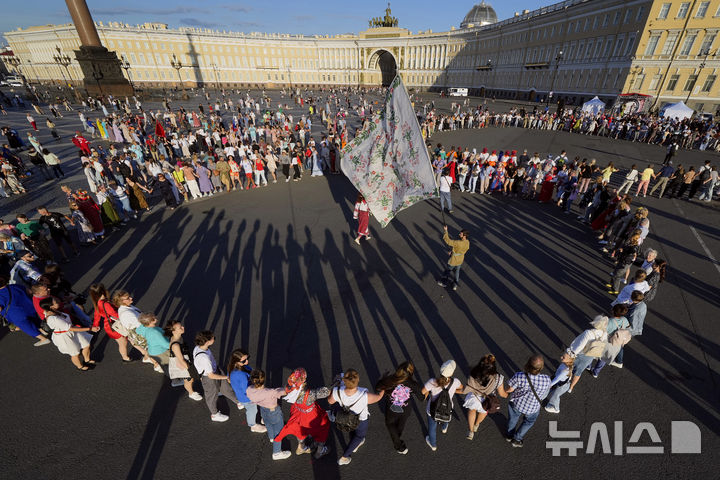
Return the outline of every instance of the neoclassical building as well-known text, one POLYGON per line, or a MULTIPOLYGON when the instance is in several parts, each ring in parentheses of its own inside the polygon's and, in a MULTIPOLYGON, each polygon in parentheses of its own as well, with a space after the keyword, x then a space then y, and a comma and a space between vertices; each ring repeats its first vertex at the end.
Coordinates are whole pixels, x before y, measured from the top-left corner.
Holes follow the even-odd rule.
MULTIPOLYGON (((535 10, 518 12, 510 18, 499 21, 492 7, 484 2, 473 6, 458 26, 444 32, 422 31, 412 32, 401 27, 388 8, 384 16, 370 20, 369 28, 353 35, 302 35, 229 32, 195 28, 172 29, 158 22, 139 25, 95 22, 102 44, 124 60, 125 74, 136 87, 261 86, 268 88, 291 86, 375 86, 387 82, 397 70, 410 88, 435 91, 451 87, 468 87, 471 94, 528 100, 546 99, 549 91, 575 104, 597 95, 607 101, 622 93, 640 93, 652 96, 654 105, 683 100, 700 112, 720 110, 720 51, 720 0, 568 0, 535 10)), ((16 58, 7 69, 21 72, 28 80, 46 83, 80 82, 80 71, 73 53, 79 46, 78 34, 72 24, 31 27, 4 33, 16 58)))

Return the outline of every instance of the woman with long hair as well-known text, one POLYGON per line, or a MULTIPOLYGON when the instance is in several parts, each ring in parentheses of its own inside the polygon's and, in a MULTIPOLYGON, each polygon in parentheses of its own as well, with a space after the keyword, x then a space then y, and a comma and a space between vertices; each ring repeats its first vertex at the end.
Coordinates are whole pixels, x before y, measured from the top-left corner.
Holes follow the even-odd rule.
POLYGON ((363 236, 367 240, 371 239, 369 231, 369 207, 364 197, 361 193, 358 193, 354 209, 353 218, 358 220, 358 232, 355 241, 359 246, 360 240, 363 236))
POLYGON ((403 455, 408 453, 408 449, 401 437, 411 410, 409 406, 413 394, 422 399, 422 387, 414 378, 415 367, 411 361, 405 361, 396 367, 395 372, 386 374, 377 382, 375 389, 380 392, 385 392, 386 403, 385 416, 385 424, 396 452, 403 455))
POLYGON ((503 386, 504 377, 497 372, 496 358, 491 353, 481 358, 480 362, 472 369, 463 393, 465 393, 465 400, 462 406, 468 409, 468 428, 467 439, 472 440, 479 427, 479 424, 484 420, 488 413, 492 412, 493 404, 500 404, 496 401, 498 395, 504 398, 508 397, 503 386))
MULTIPOLYGON (((126 337, 114 329, 113 326, 119 319, 118 313, 114 306, 110 301, 110 295, 102 283, 92 284, 89 289, 94 308, 93 327, 98 327, 102 321, 106 334, 117 342, 119 351, 123 362, 128 363, 133 361, 128 355, 128 342, 126 337)), ((117 328, 124 329, 124 327, 115 327, 117 328)))
POLYGON ((190 351, 182 336, 185 331, 184 327, 178 320, 170 320, 163 329, 165 336, 169 338, 170 344, 168 370, 173 386, 176 386, 176 382, 182 384, 188 393, 189 398, 196 401, 200 401, 204 398, 193 389, 193 381, 200 376, 190 360, 190 351))
POLYGON ((90 347, 92 339, 92 335, 86 332, 95 332, 99 331, 99 327, 95 326, 91 327, 85 327, 73 326, 72 322, 69 316, 61 311, 61 306, 56 298, 48 296, 39 301, 39 305, 45 315, 45 320, 48 326, 53 330, 52 337, 52 341, 62 354, 70 355, 73 364, 79 371, 87 371, 96 362, 90 359, 90 347))
POLYGON ((250 356, 248 352, 242 349, 235 349, 231 354, 231 356, 228 367, 229 380, 239 404, 245 409, 247 423, 251 431, 257 433, 263 433, 267 431, 266 427, 256 423, 257 411, 257 405, 250 400, 246 394, 247 389, 250 384, 250 374, 253 370, 249 365, 250 356))

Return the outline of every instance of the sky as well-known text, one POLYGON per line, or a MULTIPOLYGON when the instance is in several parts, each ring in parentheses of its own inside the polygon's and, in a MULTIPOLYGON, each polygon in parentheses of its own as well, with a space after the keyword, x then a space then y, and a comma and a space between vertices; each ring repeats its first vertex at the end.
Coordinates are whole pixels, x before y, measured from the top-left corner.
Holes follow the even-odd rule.
MULTIPOLYGON (((256 2, 234 2, 230 0, 153 0, 125 0, 121 1, 101 0, 86 0, 95 21, 118 21, 130 24, 153 22, 165 23, 172 27, 188 26, 247 33, 252 32, 307 34, 328 34, 355 33, 368 28, 368 20, 373 17, 383 16, 388 2, 380 0, 369 0, 361 2, 322 0, 256 2)), ((404 0, 391 2, 393 16, 399 18, 399 26, 414 32, 420 30, 447 31, 452 26, 458 27, 463 18, 477 1, 473 0, 466 1, 450 0, 440 3, 429 0, 404 0)), ((23 2, 12 0, 0 0, 0 5, 4 4, 0 18, 0 33, 35 25, 70 23, 71 19, 63 0, 30 0, 23 2)), ((537 0, 492 0, 488 3, 496 10, 499 20, 509 18, 517 11, 536 9, 557 2, 550 0, 542 2, 537 0)))

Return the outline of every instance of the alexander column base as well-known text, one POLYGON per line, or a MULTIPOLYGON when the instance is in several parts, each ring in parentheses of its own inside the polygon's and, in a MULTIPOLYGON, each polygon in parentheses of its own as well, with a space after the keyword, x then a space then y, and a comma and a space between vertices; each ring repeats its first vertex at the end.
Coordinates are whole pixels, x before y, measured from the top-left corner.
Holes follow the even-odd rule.
POLYGON ((103 95, 124 96, 132 96, 133 90, 129 82, 123 74, 117 54, 104 47, 92 46, 80 46, 80 49, 75 51, 75 55, 83 74, 84 87, 91 96, 103 95))

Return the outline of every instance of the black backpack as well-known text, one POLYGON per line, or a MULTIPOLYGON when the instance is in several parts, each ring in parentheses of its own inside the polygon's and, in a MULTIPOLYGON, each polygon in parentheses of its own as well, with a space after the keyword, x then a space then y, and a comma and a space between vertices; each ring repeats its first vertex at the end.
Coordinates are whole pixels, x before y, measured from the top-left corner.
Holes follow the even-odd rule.
POLYGON ((341 409, 335 413, 335 423, 338 430, 345 432, 351 432, 357 429, 359 422, 359 414, 352 412, 351 408, 362 398, 362 394, 355 403, 349 406, 342 405, 342 402, 339 388, 336 388, 337 396, 341 409))
POLYGON ((436 422, 449 423, 452 418, 452 411, 453 409, 451 397, 449 390, 453 383, 452 378, 449 383, 439 394, 435 400, 431 401, 430 406, 430 415, 436 422))

